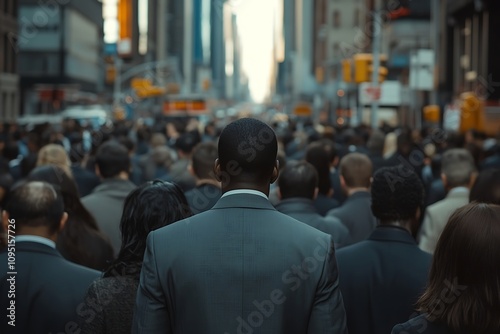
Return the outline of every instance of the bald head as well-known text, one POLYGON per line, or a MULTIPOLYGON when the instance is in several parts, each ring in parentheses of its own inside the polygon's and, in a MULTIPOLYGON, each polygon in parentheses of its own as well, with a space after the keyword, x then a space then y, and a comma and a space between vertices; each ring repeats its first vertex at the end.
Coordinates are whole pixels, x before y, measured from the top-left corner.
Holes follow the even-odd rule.
POLYGON ((14 189, 11 193, 5 209, 10 219, 14 219, 16 223, 16 228, 22 231, 23 228, 46 228, 48 232, 53 234, 59 229, 62 218, 64 214, 64 204, 62 198, 51 185, 45 182, 35 181, 31 181, 23 184, 14 189))

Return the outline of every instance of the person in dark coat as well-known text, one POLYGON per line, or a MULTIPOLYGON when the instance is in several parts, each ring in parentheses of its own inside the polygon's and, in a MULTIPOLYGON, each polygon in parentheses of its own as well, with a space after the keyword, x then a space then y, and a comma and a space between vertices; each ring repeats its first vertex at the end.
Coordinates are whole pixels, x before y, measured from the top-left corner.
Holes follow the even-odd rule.
POLYGON ((120 225, 122 236, 122 247, 117 259, 106 270, 103 277, 93 282, 89 289, 85 298, 85 303, 78 311, 82 330, 82 334, 113 334, 130 333, 133 316, 133 310, 142 262, 142 258, 146 247, 146 239, 149 232, 190 216, 189 208, 181 189, 177 185, 159 180, 146 182, 127 196, 120 225))
POLYGON ((0 305, 2 317, 0 324, 0 333, 29 334, 66 333, 79 331, 77 309, 84 299, 85 292, 92 281, 99 277, 99 272, 70 262, 64 259, 56 249, 56 241, 60 232, 64 227, 68 216, 64 211, 63 197, 48 183, 35 181, 18 185, 11 193, 2 217, 3 227, 16 239, 9 238, 9 245, 0 252, 0 262, 6 266, 0 275, 0 305), (11 255, 15 252, 15 261, 7 268, 11 255))
POLYGON ((277 210, 332 236, 337 248, 341 247, 349 239, 349 233, 346 227, 337 219, 333 217, 324 217, 317 213, 313 201, 318 192, 318 179, 316 170, 312 165, 304 161, 293 164, 289 164, 280 174, 278 182, 281 201, 275 206, 277 210))
POLYGON ((307 147, 305 160, 315 167, 318 175, 318 193, 314 201, 315 210, 324 217, 329 210, 339 207, 339 202, 333 198, 333 189, 330 180, 330 171, 331 157, 329 153, 329 148, 322 142, 314 142, 307 147))
POLYGON ((196 187, 184 193, 193 213, 196 214, 211 209, 220 198, 222 194, 220 183, 216 179, 213 170, 214 162, 217 157, 217 145, 211 142, 205 142, 197 145, 193 150, 190 167, 188 167, 191 172, 196 178, 196 187))
POLYGON ((402 324, 394 326, 391 334, 489 334, 500 333, 500 255, 500 206, 492 204, 478 203, 473 202, 456 210, 449 219, 440 237, 435 250, 427 286, 425 291, 418 301, 417 306, 418 310, 421 314, 402 324))
POLYGON ((367 155, 359 153, 350 153, 343 157, 340 163, 340 178, 343 190, 347 195, 347 200, 338 208, 329 211, 326 216, 338 218, 349 230, 350 240, 350 244, 365 240, 369 236, 376 226, 376 221, 370 208, 371 204, 370 186, 372 174, 372 164, 367 155))
POLYGON ((401 167, 382 168, 375 174, 371 188, 373 213, 380 223, 366 240, 339 250, 337 254, 340 277, 340 285, 346 308, 348 330, 350 334, 388 334, 396 323, 408 320, 415 311, 414 305, 425 288, 432 256, 419 249, 412 233, 418 226, 420 208, 423 204, 424 188, 418 176, 411 170, 401 167))
POLYGON ((270 184, 276 180, 279 173, 276 135, 270 127, 256 119, 242 118, 225 126, 218 141, 218 158, 215 163, 215 173, 222 184, 223 196, 212 209, 151 232, 148 237, 136 302, 132 333, 245 333, 302 334, 345 333, 345 313, 338 283, 334 244, 331 236, 298 221, 275 210, 268 198, 270 184))

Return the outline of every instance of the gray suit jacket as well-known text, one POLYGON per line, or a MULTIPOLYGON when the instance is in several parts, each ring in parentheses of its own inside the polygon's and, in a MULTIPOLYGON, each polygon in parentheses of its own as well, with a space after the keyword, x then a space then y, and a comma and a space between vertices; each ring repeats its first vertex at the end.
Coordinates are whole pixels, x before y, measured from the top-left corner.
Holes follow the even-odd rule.
POLYGON ((276 209, 281 212, 321 231, 331 235, 337 248, 341 247, 343 244, 347 244, 349 239, 349 230, 344 226, 340 220, 332 216, 326 217, 321 216, 315 209, 313 201, 309 199, 296 197, 283 200, 278 204, 276 205, 276 209))
POLYGON ((115 254, 119 252, 121 245, 121 233, 119 227, 123 209, 124 202, 129 193, 136 188, 135 184, 127 180, 111 179, 107 179, 102 182, 102 184, 96 187, 91 194, 82 198, 82 203, 85 207, 94 217, 101 231, 110 238, 115 254))
POLYGON ((466 205, 469 201, 469 191, 452 189, 443 200, 437 202, 426 209, 425 216, 418 237, 420 250, 421 249, 432 254, 436 247, 439 238, 449 218, 454 211, 462 206, 466 205))
POLYGON ((339 290, 335 253, 331 236, 312 228, 276 211, 267 199, 254 194, 235 194, 221 198, 213 209, 149 233, 137 298, 132 333, 206 333, 249 333, 254 332, 280 334, 311 333, 346 333, 345 313, 341 294, 339 290))

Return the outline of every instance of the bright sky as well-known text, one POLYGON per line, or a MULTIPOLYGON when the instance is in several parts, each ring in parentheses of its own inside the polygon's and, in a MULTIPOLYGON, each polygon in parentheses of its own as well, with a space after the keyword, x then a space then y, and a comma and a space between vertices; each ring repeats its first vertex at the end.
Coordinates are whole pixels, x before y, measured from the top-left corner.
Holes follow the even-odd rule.
POLYGON ((274 79, 272 75, 274 70, 275 62, 274 48, 275 46, 275 19, 277 15, 277 6, 283 4, 281 0, 237 0, 232 2, 232 6, 237 16, 237 26, 240 38, 242 56, 242 70, 248 79, 250 92, 252 99, 256 102, 263 102, 270 94, 271 81, 274 79))

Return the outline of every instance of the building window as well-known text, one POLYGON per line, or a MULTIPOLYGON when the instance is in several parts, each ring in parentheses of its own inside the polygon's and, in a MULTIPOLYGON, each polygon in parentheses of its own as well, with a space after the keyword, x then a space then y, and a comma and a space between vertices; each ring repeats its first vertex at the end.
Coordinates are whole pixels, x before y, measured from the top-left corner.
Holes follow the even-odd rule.
POLYGON ((335 28, 339 28, 341 24, 341 19, 340 12, 337 10, 335 10, 333 14, 333 27, 335 28))
POLYGON ((2 72, 4 72, 8 73, 9 71, 9 66, 10 50, 9 46, 8 33, 4 33, 3 36, 3 61, 1 65, 2 72))
POLYGON ((333 58, 336 59, 340 58, 340 47, 338 42, 335 42, 333 46, 333 58))

